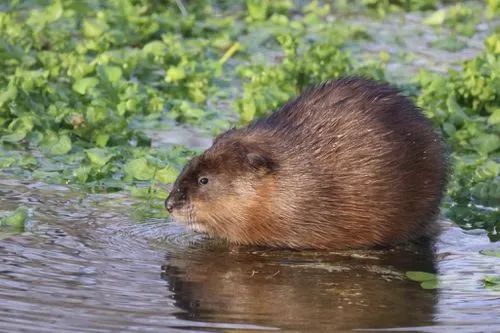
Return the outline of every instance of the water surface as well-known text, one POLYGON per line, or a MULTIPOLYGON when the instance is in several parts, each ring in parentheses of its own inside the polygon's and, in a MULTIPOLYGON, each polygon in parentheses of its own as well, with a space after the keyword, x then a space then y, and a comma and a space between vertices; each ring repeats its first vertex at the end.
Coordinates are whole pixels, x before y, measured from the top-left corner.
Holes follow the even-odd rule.
POLYGON ((8 211, 22 204, 33 209, 26 233, 0 235, 0 331, 49 332, 135 332, 182 331, 202 332, 271 331, 349 331, 353 329, 414 332, 472 331, 500 332, 500 292, 485 288, 482 281, 485 275, 500 274, 500 259, 479 254, 480 250, 500 248, 480 232, 466 232, 444 221, 445 231, 433 247, 409 248, 381 251, 343 252, 298 252, 229 247, 225 244, 189 232, 182 226, 161 220, 149 219, 144 223, 134 219, 131 206, 134 201, 123 194, 86 195, 66 187, 23 182, 0 178, 0 208, 8 211), (423 290, 418 283, 407 280, 403 275, 410 270, 439 272, 440 288, 436 290, 423 290))

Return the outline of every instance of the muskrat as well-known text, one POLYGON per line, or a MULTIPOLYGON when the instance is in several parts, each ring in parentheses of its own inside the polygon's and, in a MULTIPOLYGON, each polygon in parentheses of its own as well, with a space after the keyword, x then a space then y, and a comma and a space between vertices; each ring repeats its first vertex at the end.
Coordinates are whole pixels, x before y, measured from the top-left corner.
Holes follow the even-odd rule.
POLYGON ((180 220, 196 231, 223 238, 233 244, 302 249, 335 249, 385 247, 420 238, 433 230, 446 183, 447 159, 441 139, 418 108, 396 89, 387 84, 356 77, 351 77, 328 82, 309 89, 267 117, 258 120, 244 128, 230 130, 216 137, 212 146, 201 155, 193 158, 183 169, 164 205, 175 220, 180 220))

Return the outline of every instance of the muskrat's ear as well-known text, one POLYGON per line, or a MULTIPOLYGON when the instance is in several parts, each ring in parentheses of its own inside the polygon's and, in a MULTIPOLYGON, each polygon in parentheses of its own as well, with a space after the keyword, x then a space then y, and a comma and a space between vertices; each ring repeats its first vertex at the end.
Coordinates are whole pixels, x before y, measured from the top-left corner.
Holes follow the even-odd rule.
POLYGON ((270 173, 276 171, 278 167, 277 163, 269 156, 266 156, 266 154, 262 152, 248 152, 246 155, 246 159, 249 164, 252 168, 263 170, 270 173))
POLYGON ((234 148, 234 151, 239 158, 251 168, 255 170, 261 170, 267 173, 275 172, 278 168, 278 163, 266 152, 258 146, 250 143, 244 143, 237 141, 232 143, 232 147, 234 148))

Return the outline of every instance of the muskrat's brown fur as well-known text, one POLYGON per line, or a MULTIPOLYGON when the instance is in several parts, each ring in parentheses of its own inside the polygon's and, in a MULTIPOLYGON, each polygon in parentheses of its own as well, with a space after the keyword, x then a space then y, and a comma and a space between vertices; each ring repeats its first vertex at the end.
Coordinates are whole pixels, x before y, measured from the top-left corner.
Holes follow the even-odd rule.
POLYGON ((167 208, 176 219, 182 220, 195 230, 227 239, 230 243, 292 248, 339 249, 392 245, 421 237, 432 228, 439 212, 439 206, 446 183, 446 157, 441 140, 428 121, 409 99, 388 85, 358 78, 348 78, 326 83, 308 90, 266 118, 261 119, 245 128, 231 130, 217 137, 212 146, 201 155, 192 159, 179 176, 166 203, 167 208))

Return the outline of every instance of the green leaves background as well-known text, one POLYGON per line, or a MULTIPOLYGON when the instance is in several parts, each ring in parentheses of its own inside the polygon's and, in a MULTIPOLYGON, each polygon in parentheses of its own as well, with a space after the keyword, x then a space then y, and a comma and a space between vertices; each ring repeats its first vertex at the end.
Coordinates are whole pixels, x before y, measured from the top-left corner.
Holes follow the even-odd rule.
MULTIPOLYGON (((75 185, 89 191, 110 191, 129 190, 134 195, 150 200, 166 195, 161 183, 171 183, 186 160, 196 152, 188 148, 171 146, 154 148, 144 130, 149 126, 161 131, 178 124, 194 127, 202 134, 212 136, 232 126, 239 126, 270 112, 309 85, 348 74, 363 75, 378 79, 393 80, 393 73, 385 67, 395 59, 385 51, 364 59, 356 56, 356 49, 377 37, 367 28, 348 20, 350 15, 359 15, 370 20, 378 20, 389 14, 407 11, 422 11, 422 26, 428 25, 439 35, 444 31, 451 33, 431 43, 438 49, 459 50, 476 31, 479 22, 494 25, 500 6, 497 0, 452 4, 431 0, 390 1, 380 0, 294 2, 290 0, 205 1, 185 2, 185 8, 180 8, 177 1, 125 0, 98 1, 54 0, 11 0, 0 4, 0 170, 12 176, 75 185)), ((465 228, 486 228, 492 240, 498 240, 500 193, 499 173, 500 129, 500 39, 498 28, 485 39, 483 51, 445 73, 423 70, 416 76, 408 75, 394 82, 414 98, 443 134, 452 149, 453 171, 444 212, 465 228)))

